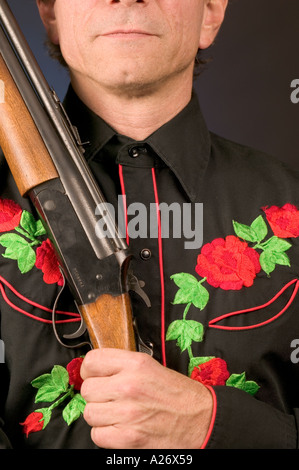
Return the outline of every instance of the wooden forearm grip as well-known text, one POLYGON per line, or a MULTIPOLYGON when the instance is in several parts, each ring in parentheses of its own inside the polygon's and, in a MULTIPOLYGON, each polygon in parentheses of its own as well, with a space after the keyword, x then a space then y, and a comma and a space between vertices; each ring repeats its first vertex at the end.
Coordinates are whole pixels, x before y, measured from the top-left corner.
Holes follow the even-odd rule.
POLYGON ((20 193, 23 196, 33 188, 42 183, 58 177, 56 169, 41 137, 29 112, 1 55, 0 56, 0 78, 4 84, 4 102, 0 102, 0 145, 2 149, 20 193))
POLYGON ((79 309, 89 332, 91 343, 94 348, 116 348, 134 351, 136 350, 131 307, 129 295, 125 294, 116 297, 106 294, 102 294, 95 303, 79 306, 79 309))

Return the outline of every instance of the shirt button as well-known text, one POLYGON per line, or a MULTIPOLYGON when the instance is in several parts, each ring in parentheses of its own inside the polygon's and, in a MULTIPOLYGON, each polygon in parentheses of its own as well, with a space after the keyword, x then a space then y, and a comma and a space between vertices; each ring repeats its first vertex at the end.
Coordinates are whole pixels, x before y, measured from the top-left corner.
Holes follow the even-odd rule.
POLYGON ((145 261, 150 259, 151 257, 151 251, 148 249, 146 248, 141 250, 140 255, 141 259, 145 260, 145 261))
POLYGON ((129 155, 133 158, 137 158, 140 154, 139 149, 136 147, 134 147, 129 150, 129 155))

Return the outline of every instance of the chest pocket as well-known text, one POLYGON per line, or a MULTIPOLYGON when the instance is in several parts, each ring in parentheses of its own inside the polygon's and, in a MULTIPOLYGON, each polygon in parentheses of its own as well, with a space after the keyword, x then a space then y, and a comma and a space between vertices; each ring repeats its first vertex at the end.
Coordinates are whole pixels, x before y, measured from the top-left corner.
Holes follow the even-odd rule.
POLYGON ((299 280, 295 278, 283 286, 279 292, 272 298, 261 305, 246 309, 234 311, 217 317, 209 321, 209 327, 221 330, 240 331, 258 328, 274 322, 287 312, 293 305, 298 293, 299 285, 299 280))

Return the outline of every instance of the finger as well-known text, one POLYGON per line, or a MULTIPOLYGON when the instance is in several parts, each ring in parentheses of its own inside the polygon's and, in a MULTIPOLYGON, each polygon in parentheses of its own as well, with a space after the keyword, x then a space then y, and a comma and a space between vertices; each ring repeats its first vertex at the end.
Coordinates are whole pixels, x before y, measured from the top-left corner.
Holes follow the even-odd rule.
POLYGON ((90 377, 84 380, 81 388, 80 392, 83 398, 88 402, 94 402, 103 403, 114 400, 118 399, 120 395, 120 392, 116 378, 116 376, 112 376, 110 377, 90 377))
POLYGON ((132 427, 135 423, 139 423, 143 417, 144 410, 134 403, 117 401, 110 401, 112 402, 100 403, 87 403, 85 407, 83 416, 85 420, 90 426, 94 427, 117 426, 125 426, 132 427))
POLYGON ((137 433, 134 429, 126 427, 120 426, 107 426, 105 427, 93 427, 91 431, 91 438, 96 445, 101 448, 108 449, 134 449, 145 447, 145 443, 139 433, 137 433))
POLYGON ((81 376, 83 380, 89 377, 101 377, 110 376, 118 373, 126 368, 136 369, 134 368, 144 361, 143 357, 148 356, 139 352, 135 352, 118 349, 108 348, 104 348, 102 349, 96 349, 88 352, 85 357, 80 370, 81 376))
POLYGON ((113 402, 99 403, 87 403, 84 410, 83 416, 85 420, 90 426, 95 427, 105 427, 107 426, 118 425, 122 415, 120 407, 117 403, 113 402))

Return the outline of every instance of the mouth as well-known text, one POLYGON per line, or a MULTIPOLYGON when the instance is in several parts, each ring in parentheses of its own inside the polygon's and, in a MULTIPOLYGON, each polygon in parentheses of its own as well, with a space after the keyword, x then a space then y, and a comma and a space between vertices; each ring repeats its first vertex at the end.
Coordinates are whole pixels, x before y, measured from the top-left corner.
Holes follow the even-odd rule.
POLYGON ((132 29, 128 30, 124 29, 118 29, 102 34, 103 37, 114 38, 135 39, 154 36, 156 35, 143 30, 132 29))

